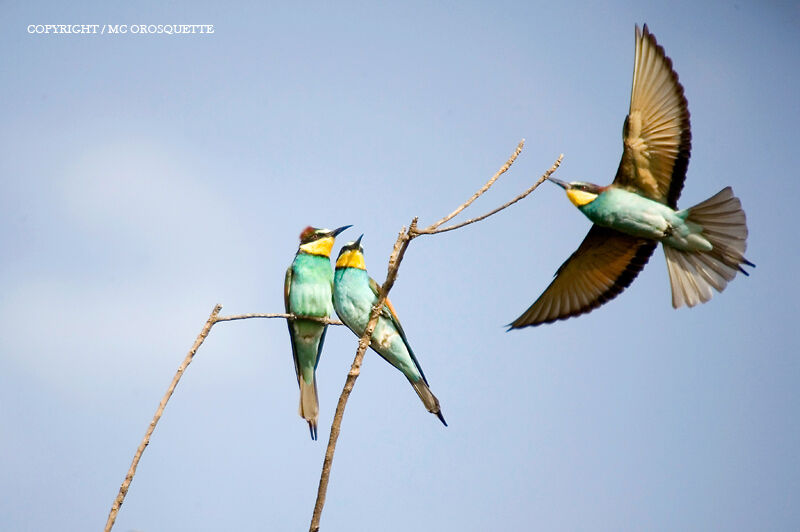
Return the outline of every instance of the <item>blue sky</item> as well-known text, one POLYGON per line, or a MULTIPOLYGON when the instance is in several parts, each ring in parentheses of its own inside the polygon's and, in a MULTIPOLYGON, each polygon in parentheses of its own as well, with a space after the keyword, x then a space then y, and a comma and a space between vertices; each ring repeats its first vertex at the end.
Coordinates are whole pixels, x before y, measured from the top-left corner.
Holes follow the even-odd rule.
MULTIPOLYGON (((396 233, 415 216, 429 224, 459 205, 503 163, 522 137, 528 144, 512 170, 467 212, 467 217, 495 207, 525 189, 563 152, 566 158, 556 177, 609 183, 616 170, 630 91, 635 23, 647 23, 672 60, 685 88, 692 116, 693 152, 680 207, 692 206, 730 184, 745 205, 750 233, 747 255, 758 267, 699 308, 672 310, 663 252, 657 251, 635 283, 616 300, 579 319, 506 333, 504 328, 538 296, 590 226, 556 186, 544 185, 525 201, 477 226, 412 242, 391 297, 450 426, 445 429, 422 405, 405 379, 370 351, 347 408, 322 521, 322 530, 795 530, 800 527, 800 357, 796 331, 798 240, 790 217, 798 196, 800 4, 748 3, 418 3, 390 6, 375 3, 219 6, 196 2, 92 3, 77 6, 59 3, 0 6, 0 247, 0 528, 4 530, 99 530, 158 401, 215 303, 223 304, 223 314, 282 311, 282 281, 303 226, 355 225, 341 239, 363 236, 368 268, 381 281, 396 233), (30 35, 28 24, 214 24, 214 35, 30 35)), ((307 530, 333 411, 356 347, 355 337, 342 327, 329 330, 320 367, 320 441, 313 443, 296 411, 298 394, 285 324, 275 319, 217 325, 180 384, 146 451, 114 530, 307 530)))

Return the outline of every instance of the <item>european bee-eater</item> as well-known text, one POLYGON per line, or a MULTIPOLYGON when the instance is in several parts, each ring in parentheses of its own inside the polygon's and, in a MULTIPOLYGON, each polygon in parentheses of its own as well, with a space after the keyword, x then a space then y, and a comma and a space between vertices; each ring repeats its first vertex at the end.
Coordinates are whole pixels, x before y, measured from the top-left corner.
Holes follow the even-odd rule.
MULTIPOLYGON (((375 281, 367 275, 361 241, 362 235, 354 242, 347 243, 340 251, 335 266, 333 302, 336 312, 340 319, 359 337, 364 333, 373 305, 377 302, 379 287, 375 281)), ((435 414, 443 424, 447 424, 441 412, 439 402, 430 390, 426 378, 401 326, 391 302, 387 298, 372 335, 370 347, 406 376, 428 411, 435 414)))
MULTIPOLYGON (((300 233, 300 244, 293 262, 286 272, 284 290, 284 296, 286 312, 300 316, 326 318, 330 316, 332 308, 333 274, 330 262, 330 253, 336 236, 350 226, 345 226, 334 230, 313 228, 309 226, 300 233)), ((315 372, 322 351, 327 325, 316 321, 299 319, 287 320, 296 371, 300 392, 299 415, 308 422, 312 439, 317 440, 318 399, 315 372)))
POLYGON ((594 223, 581 245, 559 268, 553 281, 534 304, 509 326, 515 328, 541 324, 586 313, 614 298, 632 282, 647 262, 659 242, 663 244, 672 290, 672 307, 691 306, 710 300, 713 288, 721 292, 738 272, 747 273, 741 265, 755 266, 744 257, 748 229, 740 202, 729 187, 689 209, 677 210, 677 201, 683 186, 691 149, 690 116, 683 88, 664 51, 645 25, 642 31, 636 26, 635 60, 630 109, 623 126, 623 154, 613 183, 607 186, 549 179, 564 189, 569 200, 594 223))

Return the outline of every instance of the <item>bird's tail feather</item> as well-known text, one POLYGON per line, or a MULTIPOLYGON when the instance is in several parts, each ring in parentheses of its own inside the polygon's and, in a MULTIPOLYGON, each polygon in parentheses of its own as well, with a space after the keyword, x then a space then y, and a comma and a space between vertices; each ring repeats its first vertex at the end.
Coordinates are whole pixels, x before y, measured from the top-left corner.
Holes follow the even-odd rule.
POLYGON ((317 440, 317 423, 319 411, 316 380, 315 375, 309 385, 302 377, 299 378, 300 394, 299 415, 308 422, 312 440, 317 440))
POLYGON ((416 392, 429 412, 436 414, 440 421, 446 426, 448 426, 441 412, 440 405, 438 400, 425 382, 421 377, 417 382, 410 381, 416 392))
POLYGON ((712 287, 720 293, 739 271, 747 275, 742 265, 755 266, 744 257, 748 232, 745 214, 738 199, 734 196, 731 187, 726 187, 714 196, 688 209, 687 221, 702 226, 702 234, 713 246, 712 251, 684 251, 665 245, 664 249, 672 290, 672 306, 678 308, 685 304, 690 307, 707 301, 713 296, 712 287))

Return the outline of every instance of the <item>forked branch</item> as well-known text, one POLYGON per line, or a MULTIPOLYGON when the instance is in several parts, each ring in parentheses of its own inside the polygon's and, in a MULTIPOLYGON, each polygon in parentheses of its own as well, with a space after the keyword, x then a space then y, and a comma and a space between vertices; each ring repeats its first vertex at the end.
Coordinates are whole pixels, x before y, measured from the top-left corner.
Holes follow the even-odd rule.
POLYGON ((434 227, 435 224, 423 229, 417 230, 414 236, 424 234, 435 234, 455 230, 470 224, 481 221, 507 208, 528 196, 531 193, 557 170, 564 158, 562 153, 553 164, 535 183, 524 192, 506 203, 480 216, 455 224, 442 228, 434 227))
POLYGON ((423 229, 417 227, 418 220, 414 217, 408 228, 403 228, 399 234, 389 260, 386 279, 380 289, 377 300, 371 311, 370 318, 364 332, 360 338, 354 360, 337 404, 321 473, 317 496, 310 526, 310 532, 319 532, 321 513, 325 502, 336 444, 340 433, 341 423, 346 405, 355 383, 360 373, 360 369, 366 349, 370 344, 372 335, 387 296, 395 282, 400 264, 411 241, 418 236, 449 231, 480 221, 516 203, 531 193, 559 167, 563 158, 563 153, 555 162, 528 190, 501 206, 485 214, 467 221, 440 229, 441 225, 449 221, 468 207, 478 198, 491 188, 498 178, 510 168, 522 150, 524 143, 524 138, 506 162, 476 193, 447 216, 423 229))

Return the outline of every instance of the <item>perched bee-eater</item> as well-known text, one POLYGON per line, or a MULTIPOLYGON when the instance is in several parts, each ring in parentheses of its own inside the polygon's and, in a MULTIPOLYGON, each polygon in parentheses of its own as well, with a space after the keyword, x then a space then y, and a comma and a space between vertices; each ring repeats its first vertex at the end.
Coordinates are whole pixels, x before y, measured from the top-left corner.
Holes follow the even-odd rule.
POLYGON ((645 25, 642 31, 636 26, 635 60, 630 109, 623 126, 623 154, 613 183, 607 186, 549 179, 564 189, 569 200, 594 223, 581 245, 561 266, 547 289, 509 328, 517 328, 555 321, 586 313, 614 298, 632 282, 647 262, 659 242, 663 244, 671 284, 673 308, 707 302, 712 296, 712 288, 721 292, 738 272, 747 273, 741 265, 755 266, 745 258, 747 230, 745 215, 730 186, 690 209, 677 210, 677 201, 683 186, 691 149, 690 116, 683 88, 669 58, 645 25))
MULTIPOLYGON (((361 241, 362 235, 354 242, 348 243, 341 249, 336 262, 334 281, 333 303, 337 314, 344 324, 360 338, 366 328, 373 305, 377 302, 379 287, 375 281, 367 275, 361 241)), ((387 297, 372 336, 370 347, 406 376, 428 411, 435 414, 443 424, 447 424, 441 412, 438 399, 432 394, 420 365, 409 344, 406 336, 391 303, 387 297)))
MULTIPOLYGON (((333 273, 330 262, 330 253, 336 236, 351 226, 347 225, 334 230, 306 227, 300 235, 300 244, 294 260, 286 272, 284 290, 284 296, 286 312, 300 316, 309 316, 321 318, 329 318, 332 308, 333 273)), ((298 319, 287 320, 296 371, 300 392, 299 415, 308 422, 312 439, 317 440, 318 399, 315 372, 322 351, 327 325, 316 321, 298 319)))

